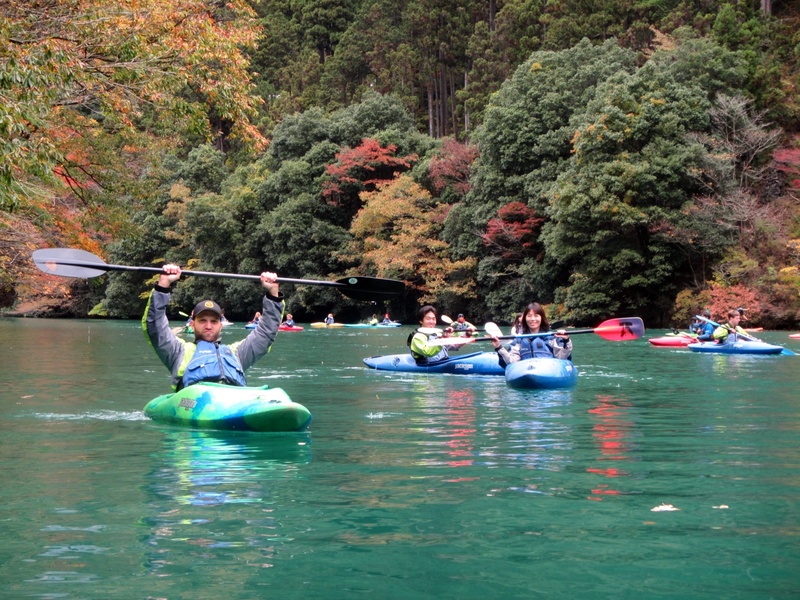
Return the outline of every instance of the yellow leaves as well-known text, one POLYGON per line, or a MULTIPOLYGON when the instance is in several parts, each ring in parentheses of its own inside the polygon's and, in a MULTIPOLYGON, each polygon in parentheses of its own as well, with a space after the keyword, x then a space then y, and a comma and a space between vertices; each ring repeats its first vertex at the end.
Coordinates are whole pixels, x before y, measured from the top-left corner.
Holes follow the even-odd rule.
POLYGON ((435 203, 428 191, 418 185, 408 175, 402 175, 391 181, 380 184, 374 192, 363 192, 360 196, 364 204, 354 220, 351 229, 357 247, 355 251, 363 256, 363 263, 379 276, 404 278, 412 286, 423 292, 422 301, 448 291, 469 296, 474 290, 473 282, 458 284, 451 283, 451 276, 458 271, 472 270, 476 264, 473 258, 453 262, 449 257, 449 245, 439 238, 443 219, 449 207, 435 203))

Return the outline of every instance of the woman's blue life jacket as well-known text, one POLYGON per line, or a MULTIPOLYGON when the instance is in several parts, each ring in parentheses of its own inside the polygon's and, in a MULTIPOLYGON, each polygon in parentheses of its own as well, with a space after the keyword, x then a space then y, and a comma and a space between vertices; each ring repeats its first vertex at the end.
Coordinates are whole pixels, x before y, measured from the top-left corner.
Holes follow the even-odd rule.
POLYGON ((524 360, 532 358, 551 358, 554 356, 552 348, 547 342, 552 340, 552 336, 543 337, 525 338, 516 338, 513 342, 519 344, 519 350, 520 360, 524 360))
POLYGON ((246 380, 241 364, 231 349, 227 346, 218 342, 209 342, 198 339, 195 344, 196 348, 183 373, 180 387, 185 387, 200 382, 219 382, 239 386, 246 386, 246 380))

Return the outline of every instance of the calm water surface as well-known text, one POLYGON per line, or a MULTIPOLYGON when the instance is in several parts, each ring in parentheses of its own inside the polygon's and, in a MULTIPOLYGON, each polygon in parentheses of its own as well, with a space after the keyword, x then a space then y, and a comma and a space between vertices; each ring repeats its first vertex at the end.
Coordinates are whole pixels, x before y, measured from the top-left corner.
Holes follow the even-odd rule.
MULTIPOLYGON (((645 341, 610 343, 590 334, 575 337, 574 361, 581 372, 577 388, 565 392, 507 390, 503 378, 436 375, 386 374, 363 367, 362 357, 402 352, 410 329, 343 329, 280 333, 271 353, 249 372, 249 383, 279 386, 313 412, 313 426, 304 434, 234 434, 203 432, 154 424, 140 412, 146 402, 167 390, 169 376, 145 341, 138 322, 0 319, 0 344, 3 348, 0 412, 3 503, 0 507, 0 598, 379 598, 383 599, 462 598, 796 598, 800 596, 800 524, 797 511, 800 482, 800 357, 713 356, 651 346, 645 341), (664 503, 678 509, 653 511, 664 503)), ((781 331, 762 335, 800 353, 800 344, 781 331)), ((225 341, 234 341, 248 332, 238 325, 224 330, 225 341)))

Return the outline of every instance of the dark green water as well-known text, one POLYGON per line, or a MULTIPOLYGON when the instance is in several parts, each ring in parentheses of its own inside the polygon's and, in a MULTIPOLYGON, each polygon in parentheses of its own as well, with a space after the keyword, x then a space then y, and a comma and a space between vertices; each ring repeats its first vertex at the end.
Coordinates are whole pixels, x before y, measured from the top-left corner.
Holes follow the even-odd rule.
MULTIPOLYGON (((278 385, 311 410, 315 420, 306 434, 221 434, 166 427, 149 422, 140 411, 149 399, 166 391, 169 376, 146 343, 137 322, 0 320, 3 376, 0 388, 0 413, 3 503, 0 507, 0 598, 379 598, 383 599, 462 598, 797 598, 800 594, 800 523, 797 516, 800 481, 800 357, 701 356, 688 351, 652 347, 645 341, 610 343, 590 334, 575 337, 574 361, 582 373, 577 387, 571 391, 527 392, 507 389, 502 378, 384 374, 364 368, 362 357, 401 352, 410 328, 319 330, 280 334, 272 352, 249 372, 250 383, 278 385), (680 510, 653 512, 664 503, 680 510)), ((762 335, 800 353, 800 343, 777 332, 762 335)), ((247 332, 238 327, 225 330, 226 342, 247 332)))

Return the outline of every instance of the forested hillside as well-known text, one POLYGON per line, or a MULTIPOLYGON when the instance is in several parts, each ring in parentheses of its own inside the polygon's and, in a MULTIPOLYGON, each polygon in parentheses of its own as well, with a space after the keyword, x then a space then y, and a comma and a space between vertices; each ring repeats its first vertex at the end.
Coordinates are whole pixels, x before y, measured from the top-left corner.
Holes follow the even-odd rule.
MULTIPOLYGON (((31 249, 53 246, 82 247, 120 265, 159 265, 169 261, 204 270, 246 274, 271 268, 287 278, 334 279, 354 273, 405 280, 408 294, 383 307, 350 301, 328 288, 286 286, 288 309, 302 322, 333 311, 348 321, 386 310, 410 323, 420 302, 433 302, 447 313, 468 312, 472 321, 504 321, 530 300, 549 304, 551 316, 589 325, 611 315, 639 314, 652 326, 685 325, 691 313, 707 305, 717 314, 732 306, 747 306, 751 320, 767 327, 798 327, 800 320, 800 10, 793 2, 685 0, 539 1, 234 0, 224 4, 197 0, 36 0, 24 2, 0 0, 0 306, 6 314, 104 315, 129 319, 140 316, 149 284, 141 274, 121 273, 89 281, 60 280, 39 273, 29 260, 31 249)), ((235 318, 250 317, 260 291, 249 282, 190 278, 175 287, 174 314, 188 309, 200 295, 213 294, 235 318)))

